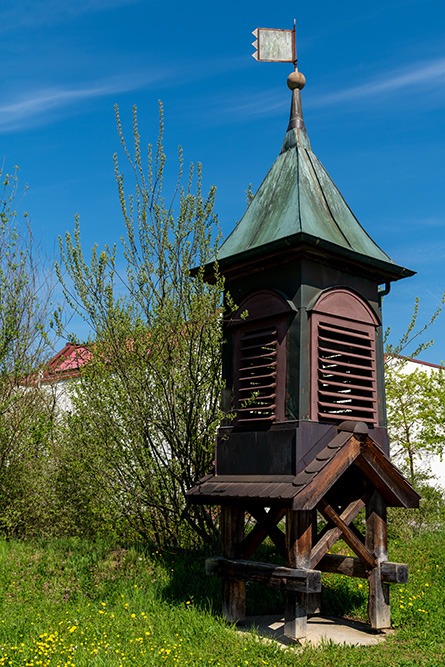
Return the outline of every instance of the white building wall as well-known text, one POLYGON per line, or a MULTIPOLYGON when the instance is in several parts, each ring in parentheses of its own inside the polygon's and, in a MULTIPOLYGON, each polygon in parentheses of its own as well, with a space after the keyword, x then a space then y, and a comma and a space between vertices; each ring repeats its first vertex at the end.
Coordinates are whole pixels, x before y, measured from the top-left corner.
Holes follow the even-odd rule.
MULTIPOLYGON (((430 469, 435 478, 435 483, 436 483, 445 489, 445 456, 442 461, 441 461, 439 456, 426 454, 422 460, 425 464, 425 468, 430 469)), ((429 377, 432 373, 445 372, 440 366, 416 360, 406 360, 401 367, 400 365, 400 371, 408 375, 419 371, 426 372, 429 377)))

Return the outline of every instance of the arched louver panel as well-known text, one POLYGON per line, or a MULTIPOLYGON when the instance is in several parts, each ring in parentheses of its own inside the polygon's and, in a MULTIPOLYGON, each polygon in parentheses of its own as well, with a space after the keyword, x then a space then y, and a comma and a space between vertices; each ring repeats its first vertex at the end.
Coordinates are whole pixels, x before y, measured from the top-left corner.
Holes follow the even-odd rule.
POLYGON ((375 328, 378 324, 376 317, 367 304, 355 294, 346 290, 341 289, 330 291, 322 296, 317 303, 311 316, 312 376, 312 418, 318 421, 332 421, 339 422, 345 420, 363 421, 371 425, 378 424, 377 405, 376 359, 375 342, 375 328))
POLYGON ((237 413, 239 423, 250 421, 274 421, 276 417, 277 377, 278 334, 277 327, 273 325, 262 328, 255 328, 250 331, 240 332, 239 341, 239 361, 237 383, 237 388, 234 407, 237 413))
POLYGON ((284 420, 285 411, 287 339, 287 332, 290 308, 284 298, 270 290, 262 290, 249 296, 240 306, 231 324, 233 328, 233 383, 232 408, 236 414, 234 423, 240 426, 258 426, 284 420), (242 313, 246 314, 245 320, 242 313))
POLYGON ((337 321, 331 322, 321 320, 318 324, 317 340, 318 344, 317 371, 318 417, 321 421, 326 418, 354 419, 359 421, 376 422, 377 413, 375 361, 375 347, 373 331, 363 331, 352 325, 346 329, 337 321))

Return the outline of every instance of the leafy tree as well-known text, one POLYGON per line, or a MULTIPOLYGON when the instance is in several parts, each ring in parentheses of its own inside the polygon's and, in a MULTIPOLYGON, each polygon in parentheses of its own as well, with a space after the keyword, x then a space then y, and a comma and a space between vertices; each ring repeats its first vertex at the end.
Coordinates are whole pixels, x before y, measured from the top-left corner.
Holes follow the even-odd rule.
POLYGON ((133 178, 133 192, 129 196, 124 188, 124 175, 115 155, 115 175, 125 228, 122 240, 123 262, 116 246, 106 246, 101 252, 95 245, 88 260, 84 254, 78 220, 73 234, 67 233, 60 243, 63 265, 71 282, 64 282, 61 265, 57 269, 68 304, 88 322, 92 333, 88 343, 93 358, 72 389, 73 409, 68 421, 73 473, 69 482, 71 496, 78 505, 118 526, 123 520, 139 534, 158 543, 184 543, 194 539, 195 531, 203 540, 215 535, 214 518, 204 507, 187 507, 184 493, 212 465, 215 429, 220 420, 220 395, 221 389, 220 356, 223 282, 216 267, 213 284, 205 283, 203 267, 215 254, 219 238, 213 238, 217 222, 214 212, 215 186, 205 196, 202 191, 202 167, 191 165, 184 186, 182 152, 179 148, 179 174, 171 197, 167 203, 163 193, 166 160, 163 145, 163 114, 160 105, 160 129, 156 147, 149 146, 143 158, 135 108, 133 114, 133 147, 131 152, 125 140, 117 107, 116 116, 119 138, 133 178), (192 276, 191 267, 201 267, 192 276))
POLYGON ((425 465, 419 467, 419 463, 425 464, 426 460, 433 454, 442 457, 444 449, 445 423, 445 379, 442 371, 429 373, 420 369, 410 373, 407 370, 407 363, 411 358, 416 358, 425 350, 433 345, 433 340, 423 340, 423 336, 438 318, 445 303, 445 292, 438 307, 422 327, 418 327, 418 319, 420 300, 416 297, 413 313, 406 331, 396 344, 389 343, 390 329, 387 329, 385 339, 385 377, 389 434, 392 454, 407 470, 412 482, 425 483, 425 465))
POLYGON ((417 470, 419 463, 424 469, 429 457, 433 454, 438 455, 442 458, 445 446, 445 370, 440 370, 430 373, 419 369, 407 374, 405 359, 392 360, 392 364, 388 366, 386 374, 386 390, 389 419, 388 426, 393 456, 400 461, 407 467, 411 481, 415 483, 417 470))
POLYGON ((390 339, 391 335, 391 330, 388 326, 384 336, 385 356, 385 372, 389 369, 394 359, 398 359, 402 354, 408 359, 416 358, 425 350, 432 346, 434 342, 433 339, 425 341, 422 337, 435 322, 439 316, 445 304, 445 290, 439 305, 428 320, 422 326, 418 327, 418 319, 420 303, 419 297, 415 298, 413 313, 411 319, 405 332, 396 343, 392 343, 390 339))
POLYGON ((418 509, 389 508, 389 535, 404 540, 428 527, 435 529, 444 523, 444 490, 434 484, 434 476, 429 466, 431 456, 442 457, 444 449, 445 411, 445 376, 442 370, 428 373, 419 369, 413 372, 408 372, 407 364, 410 359, 416 358, 426 349, 433 345, 433 339, 423 341, 422 336, 436 320, 444 305, 444 295, 438 307, 429 320, 421 327, 417 326, 420 301, 416 299, 412 318, 405 333, 395 345, 388 342, 390 330, 386 331, 385 362, 385 372, 388 426, 392 456, 405 473, 421 495, 420 505, 418 509))
POLYGON ((50 345, 47 335, 51 305, 52 287, 48 264, 42 257, 41 250, 34 240, 26 212, 20 219, 15 208, 19 184, 17 167, 10 176, 0 169, 0 178, 3 187, 0 202, 0 528, 10 534, 24 534, 34 525, 42 525, 49 510, 48 488, 44 483, 48 464, 54 408, 51 392, 39 390, 38 371, 47 357, 50 345))

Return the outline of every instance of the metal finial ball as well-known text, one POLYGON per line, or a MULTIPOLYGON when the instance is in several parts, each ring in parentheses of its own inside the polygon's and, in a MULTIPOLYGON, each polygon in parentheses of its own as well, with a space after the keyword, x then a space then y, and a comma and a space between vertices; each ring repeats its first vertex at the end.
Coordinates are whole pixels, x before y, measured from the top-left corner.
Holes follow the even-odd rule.
POLYGON ((298 89, 302 90, 304 88, 306 81, 305 77, 302 73, 298 71, 294 71, 288 76, 287 81, 288 88, 291 90, 298 89))

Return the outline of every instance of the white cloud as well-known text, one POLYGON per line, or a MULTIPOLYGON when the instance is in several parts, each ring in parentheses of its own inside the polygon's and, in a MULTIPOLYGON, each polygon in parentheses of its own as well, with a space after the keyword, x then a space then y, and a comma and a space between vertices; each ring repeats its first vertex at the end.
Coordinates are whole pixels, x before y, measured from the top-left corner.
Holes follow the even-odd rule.
POLYGON ((399 257, 403 257, 403 263, 419 271, 422 266, 422 273, 430 272, 434 272, 441 269, 445 255, 445 244, 442 239, 433 238, 422 241, 416 238, 409 242, 403 241, 397 244, 397 248, 394 252, 399 257))
POLYGON ((77 100, 101 96, 112 92, 112 89, 104 86, 73 90, 52 88, 35 92, 31 92, 22 98, 4 106, 0 106, 0 122, 2 122, 2 115, 8 116, 16 118, 32 115, 77 100))
MULTIPOLYGON (((313 87, 304 91, 303 110, 321 108, 338 105, 344 109, 346 103, 374 102, 386 105, 387 110, 389 100, 393 102, 404 94, 408 93, 412 95, 412 105, 420 103, 424 109, 427 105, 426 98, 426 93, 433 93, 437 96, 433 98, 437 105, 437 98, 442 105, 445 101, 445 58, 424 62, 413 63, 410 67, 397 68, 383 72, 363 83, 343 89, 339 88, 333 92, 317 94, 312 94, 313 87), (417 93, 416 99, 412 93, 417 93)), ((271 116, 282 114, 284 109, 288 109, 288 99, 283 96, 282 87, 258 92, 253 99, 251 93, 248 98, 235 100, 226 98, 226 105, 219 109, 226 114, 230 112, 232 119, 235 112, 246 117, 252 117, 256 115, 271 116)))
POLYGON ((41 118, 43 113, 66 106, 72 106, 79 102, 142 88, 162 78, 160 70, 153 76, 124 76, 107 79, 87 85, 76 87, 69 87, 57 86, 34 89, 7 101, 0 101, 0 132, 10 131, 14 129, 19 129, 41 118))
POLYGON ((30 28, 41 25, 51 25, 68 22, 82 15, 111 10, 118 7, 131 5, 141 2, 141 0, 20 0, 8 5, 7 9, 0 9, 0 33, 10 32, 14 30, 30 28))
POLYGON ((362 84, 333 92, 313 97, 306 102, 305 106, 312 108, 328 106, 346 102, 357 101, 374 98, 378 95, 384 95, 393 97, 401 91, 410 89, 414 92, 426 89, 438 89, 442 90, 445 83, 445 57, 428 62, 416 63, 411 66, 388 71, 362 84))

